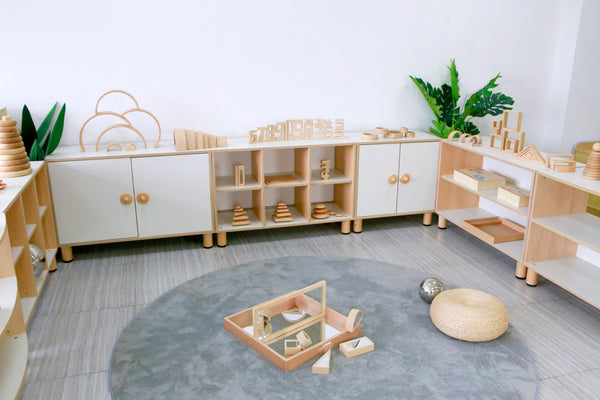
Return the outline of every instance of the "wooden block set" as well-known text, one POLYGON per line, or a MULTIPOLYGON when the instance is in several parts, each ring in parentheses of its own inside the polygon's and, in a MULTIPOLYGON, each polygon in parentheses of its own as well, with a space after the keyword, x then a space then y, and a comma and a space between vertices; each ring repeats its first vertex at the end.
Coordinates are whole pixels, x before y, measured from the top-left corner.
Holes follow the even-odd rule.
POLYGON ((293 219, 286 203, 282 202, 278 202, 272 217, 274 222, 289 222, 293 221, 293 219))
POLYGON ((249 132, 249 144, 264 142, 271 142, 291 140, 335 139, 344 139, 344 119, 335 119, 335 128, 331 119, 308 119, 304 120, 300 119, 298 120, 288 120, 256 129, 249 132))
POLYGON ((384 127, 376 127, 374 133, 363 133, 360 137, 364 140, 378 140, 380 135, 381 135, 383 139, 393 139, 412 138, 416 137, 414 131, 409 131, 407 127, 403 127, 399 130, 390 130, 384 127))
POLYGON ((343 216, 344 215, 333 210, 329 210, 324 204, 319 203, 314 206, 311 216, 316 219, 326 219, 331 215, 335 215, 339 217, 343 216))
MULTIPOLYGON (((17 122, 13 120, 8 116, 3 116, 0 121, 0 177, 16 177, 30 174, 32 171, 24 145, 17 127, 17 122)), ((5 187, 5 183, 0 183, 0 189, 5 187)))
POLYGON ((473 135, 465 133, 458 131, 452 131, 447 138, 447 142, 452 142, 454 138, 458 136, 458 142, 461 143, 465 142, 469 147, 477 146, 481 146, 482 142, 482 139, 480 135, 473 135))
POLYGON ((188 130, 180 128, 174 129, 174 141, 177 151, 204 149, 219 147, 227 147, 227 136, 217 136, 198 131, 188 130))
POLYGON ((503 114, 503 120, 494 120, 492 123, 493 132, 490 136, 490 142, 489 147, 493 149, 514 153, 518 153, 522 151, 524 147, 525 136, 525 132, 521 132, 522 112, 509 110, 505 110, 503 114), (509 115, 515 115, 516 119, 514 127, 509 128, 509 115), (518 135, 519 138, 509 137, 512 135, 518 135), (496 140, 499 142, 496 146, 496 140))
POLYGON ((239 204, 234 207, 233 211, 234 215, 232 221, 232 226, 242 226, 250 224, 249 218, 246 211, 244 209, 241 204, 239 204))

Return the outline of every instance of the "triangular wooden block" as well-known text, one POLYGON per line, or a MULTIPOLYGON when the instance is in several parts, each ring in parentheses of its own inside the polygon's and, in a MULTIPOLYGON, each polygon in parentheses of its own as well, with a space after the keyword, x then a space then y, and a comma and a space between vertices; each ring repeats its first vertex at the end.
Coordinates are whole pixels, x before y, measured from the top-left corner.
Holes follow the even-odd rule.
POLYGON ((312 366, 312 373, 317 374, 329 374, 330 370, 331 350, 332 349, 330 349, 312 366))
POLYGON ((546 163, 544 158, 533 144, 531 144, 526 147, 520 152, 513 157, 516 159, 524 161, 542 163, 546 163))

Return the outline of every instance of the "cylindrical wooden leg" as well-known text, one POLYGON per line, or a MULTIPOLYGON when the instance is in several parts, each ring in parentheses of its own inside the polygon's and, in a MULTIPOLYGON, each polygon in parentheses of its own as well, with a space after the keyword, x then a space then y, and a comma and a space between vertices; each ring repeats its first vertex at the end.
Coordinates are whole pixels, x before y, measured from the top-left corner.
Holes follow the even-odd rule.
POLYGON ((206 233, 208 234, 203 234, 203 247, 205 248, 209 248, 213 247, 213 237, 212 233, 206 233))
POLYGON ((61 253, 61 257, 63 262, 70 262, 73 260, 73 256, 72 247, 70 246, 62 246, 60 247, 61 253))
POLYGON ((217 245, 220 247, 225 247, 227 244, 227 236, 226 232, 221 232, 217 233, 217 245))
POLYGON ((516 278, 521 279, 525 279, 527 274, 527 269, 522 262, 518 262, 516 268, 515 274, 516 278))
POLYGON ((423 216, 423 225, 428 226, 430 226, 432 223, 432 219, 433 213, 431 212, 427 213, 424 213, 423 216))
POLYGON ((351 222, 350 220, 346 220, 341 222, 341 233, 345 234, 349 234, 351 230, 351 222))
POLYGON ((357 233, 361 233, 362 231, 362 219, 357 219, 353 221, 353 232, 357 233))
POLYGON ((537 286, 538 280, 538 274, 534 271, 532 269, 528 269, 527 271, 526 278, 526 284, 529 286, 537 286))
POLYGON ((445 229, 447 226, 447 222, 446 218, 445 218, 438 214, 438 228, 443 229, 445 229))

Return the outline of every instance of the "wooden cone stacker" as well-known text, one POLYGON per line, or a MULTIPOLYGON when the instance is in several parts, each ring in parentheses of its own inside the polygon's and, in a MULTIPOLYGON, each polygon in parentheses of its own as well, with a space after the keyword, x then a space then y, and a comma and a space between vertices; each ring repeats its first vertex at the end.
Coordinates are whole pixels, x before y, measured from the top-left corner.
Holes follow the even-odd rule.
POLYGON ((592 151, 590 154, 585 167, 583 171, 582 176, 587 179, 596 180, 600 180, 600 142, 593 144, 592 151))
POLYGON ((0 122, 0 177, 4 178, 24 176, 33 172, 22 140, 17 127, 17 123, 8 116, 3 116, 0 122))

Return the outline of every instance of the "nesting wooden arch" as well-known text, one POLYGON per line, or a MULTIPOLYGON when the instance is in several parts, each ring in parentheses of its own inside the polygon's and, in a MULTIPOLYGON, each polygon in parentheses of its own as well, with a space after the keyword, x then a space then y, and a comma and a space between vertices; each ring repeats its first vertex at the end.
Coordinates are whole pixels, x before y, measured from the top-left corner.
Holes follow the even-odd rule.
MULTIPOLYGON (((116 128, 124 128, 129 129, 136 133, 142 140, 144 144, 144 148, 148 148, 147 143, 142 133, 132 125, 128 118, 124 117, 128 114, 135 112, 141 112, 147 114, 156 122, 158 129, 158 137, 153 147, 156 148, 160 141, 162 133, 161 127, 159 121, 153 114, 146 110, 139 107, 139 104, 135 98, 129 93, 123 90, 115 89, 107 92, 100 96, 96 103, 95 110, 95 114, 86 120, 80 131, 79 138, 80 147, 82 152, 85 152, 85 148, 83 144, 83 132, 88 123, 96 117, 110 115, 121 119, 126 123, 112 125, 103 130, 96 141, 96 151, 99 151, 99 143, 102 137, 108 132, 116 128), (113 111, 98 111, 101 100, 108 95, 114 93, 120 93, 132 99, 136 107, 128 110, 122 113, 118 113, 113 111)), ((120 144, 113 142, 106 147, 107 151, 114 147, 121 148, 120 144)), ((126 151, 135 150, 135 145, 129 143, 125 148, 126 151)))

